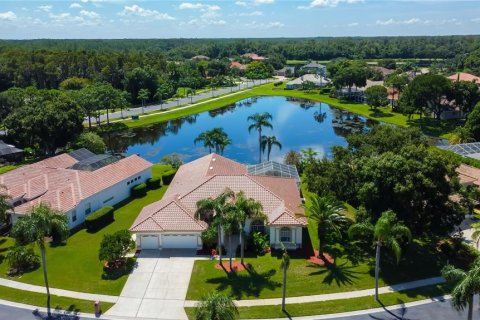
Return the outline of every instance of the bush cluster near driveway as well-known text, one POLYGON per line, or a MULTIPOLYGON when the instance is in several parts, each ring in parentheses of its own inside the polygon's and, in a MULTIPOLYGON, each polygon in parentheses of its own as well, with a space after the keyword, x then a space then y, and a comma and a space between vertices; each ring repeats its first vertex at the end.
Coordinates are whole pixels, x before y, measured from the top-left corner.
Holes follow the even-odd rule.
MULTIPOLYGON (((119 295, 127 278, 126 274, 107 280, 101 279, 104 272, 102 263, 98 259, 98 250, 104 235, 113 233, 120 230, 129 228, 143 207, 161 199, 166 189, 166 187, 149 191, 145 197, 138 199, 129 199, 115 207, 115 221, 107 226, 95 232, 90 232, 85 229, 79 230, 68 238, 66 245, 47 246, 47 263, 49 278, 49 283, 51 287, 77 291, 111 295, 119 295)), ((45 286, 41 268, 36 270, 10 279, 41 286, 45 286)), ((7 249, 13 245, 13 240, 9 238, 0 238, 0 277, 7 277, 8 266, 4 258, 7 249)), ((158 167, 154 166, 153 174, 157 176, 170 167, 162 166, 158 167)))
MULTIPOLYGON (((327 268, 312 264, 304 258, 291 255, 290 266, 288 271, 287 290, 288 297, 350 291, 374 288, 374 251, 366 253, 355 244, 349 244, 347 240, 343 246, 339 245, 329 247, 327 251, 336 257, 336 263, 327 268)), ((195 261, 187 296, 187 300, 198 300, 208 292, 216 291, 225 293, 235 299, 278 298, 282 296, 282 278, 283 274, 280 268, 280 255, 276 252, 262 256, 246 258, 246 263, 251 265, 249 271, 228 274, 224 271, 215 268, 216 261, 195 261)), ((440 275, 440 269, 445 263, 445 258, 436 251, 435 244, 428 241, 414 241, 405 251, 400 264, 396 265, 393 257, 387 251, 382 258, 382 271, 379 284, 383 286, 426 278, 440 275)))

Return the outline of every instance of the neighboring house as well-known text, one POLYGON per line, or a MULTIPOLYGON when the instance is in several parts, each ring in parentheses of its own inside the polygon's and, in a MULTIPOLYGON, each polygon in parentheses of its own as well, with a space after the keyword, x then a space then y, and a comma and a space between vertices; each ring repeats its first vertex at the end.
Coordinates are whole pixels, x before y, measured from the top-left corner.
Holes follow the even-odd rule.
POLYGON ((73 228, 82 223, 88 215, 104 206, 112 206, 129 197, 132 186, 145 182, 151 175, 151 163, 136 155, 125 157, 106 155, 96 155, 85 149, 80 149, 75 151, 55 156, 33 164, 27 165, 0 175, 0 184, 6 187, 8 193, 12 199, 13 208, 10 213, 14 224, 18 218, 29 212, 32 207, 41 203, 46 203, 54 209, 61 211, 68 217, 69 227, 73 228))
POLYGON ((311 62, 313 63, 310 63, 301 67, 300 70, 303 72, 308 73, 312 73, 326 75, 327 71, 327 70, 326 66, 321 64, 315 63, 311 62))
POLYGON ((457 173, 461 184, 465 186, 474 185, 472 186, 480 187, 480 169, 468 165, 462 164, 460 164, 460 165, 456 170, 457 173))
POLYGON ((382 79, 386 79, 389 76, 395 72, 395 70, 390 69, 382 67, 375 66, 374 68, 373 66, 373 70, 381 74, 382 75, 382 79))
POLYGON ((267 59, 268 58, 259 55, 255 53, 246 53, 241 56, 244 58, 249 59, 255 61, 262 61, 267 59))
POLYGON ((331 82, 330 80, 324 77, 317 74, 306 74, 304 75, 299 77, 287 83, 286 88, 287 89, 297 89, 302 88, 305 82, 311 82, 315 84, 315 86, 319 87, 323 87, 330 84, 331 82))
POLYGON ((480 77, 468 73, 460 72, 447 77, 447 78, 453 81, 466 81, 473 82, 480 86, 480 77))
POLYGON ((279 70, 275 70, 275 74, 276 76, 287 77, 293 77, 295 73, 295 68, 290 66, 287 66, 279 70))
POLYGON ((24 151, 21 149, 15 147, 15 146, 7 144, 1 140, 0 141, 0 162, 4 163, 7 162, 17 162, 22 160, 24 151))
POLYGON ((198 61, 207 61, 211 59, 207 56, 203 55, 198 55, 193 57, 192 56, 191 60, 198 61))
POLYGON ((243 64, 237 61, 232 61, 230 64, 230 69, 235 68, 236 68, 243 71, 246 69, 246 65, 243 64))
POLYGON ((226 190, 231 190, 236 193, 243 191, 246 197, 252 198, 260 202, 269 220, 265 223, 259 220, 247 221, 245 230, 248 234, 252 230, 268 233, 272 248, 280 248, 283 242, 288 249, 294 249, 302 246, 302 235, 307 224, 297 183, 298 173, 292 175, 292 167, 276 163, 276 170, 270 170, 270 166, 260 167, 244 165, 216 154, 210 154, 180 167, 163 198, 159 201, 144 207, 130 229, 136 236, 137 247, 141 249, 185 248, 202 249, 201 233, 209 226, 204 222, 196 218, 197 201, 210 197, 214 198, 226 190), (279 167, 284 174, 275 174, 279 167))

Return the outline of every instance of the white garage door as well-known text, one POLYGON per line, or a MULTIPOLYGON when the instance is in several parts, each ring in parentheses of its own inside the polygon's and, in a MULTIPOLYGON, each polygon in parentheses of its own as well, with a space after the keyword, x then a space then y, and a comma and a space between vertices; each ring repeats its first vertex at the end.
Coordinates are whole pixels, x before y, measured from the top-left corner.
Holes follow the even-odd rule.
POLYGON ((143 235, 141 239, 141 245, 142 249, 159 249, 158 235, 143 235))
POLYGON ((193 234, 180 234, 176 235, 162 235, 162 247, 165 248, 196 248, 197 246, 197 235, 193 234))

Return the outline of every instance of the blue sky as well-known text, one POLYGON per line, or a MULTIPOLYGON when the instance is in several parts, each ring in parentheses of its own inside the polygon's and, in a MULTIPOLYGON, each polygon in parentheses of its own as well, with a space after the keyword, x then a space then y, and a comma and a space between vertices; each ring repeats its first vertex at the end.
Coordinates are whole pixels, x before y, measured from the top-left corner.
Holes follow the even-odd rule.
POLYGON ((299 0, 293 1, 273 0, 193 1, 104 0, 10 1, 0 0, 0 39, 62 38, 180 38, 260 37, 360 36, 480 34, 480 0, 464 1, 429 0, 418 1, 364 0, 299 0))

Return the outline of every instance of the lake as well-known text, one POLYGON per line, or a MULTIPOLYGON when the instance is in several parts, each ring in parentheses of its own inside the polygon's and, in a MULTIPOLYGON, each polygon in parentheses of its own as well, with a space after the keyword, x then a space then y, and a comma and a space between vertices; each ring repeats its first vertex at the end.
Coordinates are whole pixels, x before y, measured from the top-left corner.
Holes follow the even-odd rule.
MULTIPOLYGON (((264 128, 263 135, 275 135, 282 145, 282 149, 273 148, 269 159, 281 162, 285 154, 291 150, 299 150, 310 147, 318 152, 320 156, 331 157, 331 148, 336 145, 343 146, 347 145, 345 137, 350 133, 365 130, 374 123, 366 118, 330 106, 326 104, 302 99, 282 97, 257 97, 240 101, 227 107, 152 125, 111 134, 104 137, 110 151, 131 154, 137 154, 154 163, 158 163, 163 156, 173 153, 179 154, 185 163, 209 153, 201 144, 194 145, 194 140, 201 132, 217 127, 222 127, 232 140, 232 144, 226 147, 223 155, 243 163, 257 163, 259 158, 258 135, 257 131, 248 132, 249 123, 246 118, 254 113, 269 112, 273 117, 272 121, 273 129, 264 128)), ((261 160, 267 159, 265 154, 261 160)))

